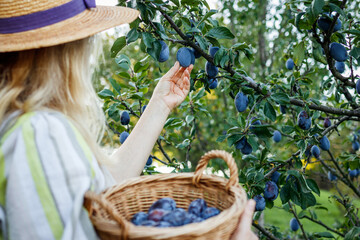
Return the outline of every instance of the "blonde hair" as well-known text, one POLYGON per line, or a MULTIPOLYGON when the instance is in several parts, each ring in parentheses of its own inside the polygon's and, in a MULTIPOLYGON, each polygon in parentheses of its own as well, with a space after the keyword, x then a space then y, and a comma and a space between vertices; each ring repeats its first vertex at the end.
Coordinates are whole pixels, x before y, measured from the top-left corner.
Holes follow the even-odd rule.
POLYGON ((48 109, 58 111, 70 118, 75 126, 80 132, 89 145, 98 161, 102 160, 106 161, 106 156, 102 151, 99 144, 105 127, 105 118, 91 81, 91 65, 90 61, 91 57, 98 60, 98 56, 101 52, 100 42, 97 36, 93 36, 87 38, 55 46, 37 49, 6 53, 0 53, 0 122, 2 122, 7 115, 17 110, 20 110, 25 113, 40 110, 44 110, 48 109))

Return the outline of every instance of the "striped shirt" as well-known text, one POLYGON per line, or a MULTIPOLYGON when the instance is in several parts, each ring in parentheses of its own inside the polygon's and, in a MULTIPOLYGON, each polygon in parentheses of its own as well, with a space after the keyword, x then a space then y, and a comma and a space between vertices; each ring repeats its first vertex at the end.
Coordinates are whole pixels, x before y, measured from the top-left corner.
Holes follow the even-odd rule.
POLYGON ((19 116, 19 112, 13 113, 0 125, 0 239, 20 240, 25 239, 98 239, 96 234, 86 211, 83 206, 83 196, 86 191, 91 190, 98 192, 115 183, 114 179, 110 175, 103 167, 98 164, 92 152, 79 132, 63 114, 57 112, 37 111, 19 116))

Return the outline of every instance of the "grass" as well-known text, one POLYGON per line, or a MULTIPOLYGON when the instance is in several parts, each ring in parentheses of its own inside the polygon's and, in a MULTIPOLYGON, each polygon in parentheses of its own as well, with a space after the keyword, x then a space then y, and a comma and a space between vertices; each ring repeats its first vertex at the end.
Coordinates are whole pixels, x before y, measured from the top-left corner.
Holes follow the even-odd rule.
MULTIPOLYGON (((329 210, 318 209, 316 212, 319 221, 320 220, 328 226, 333 228, 335 223, 340 223, 345 219, 344 212, 344 208, 336 203, 332 198, 328 198, 334 193, 327 191, 322 190, 320 197, 315 195, 317 202, 329 210)), ((281 203, 280 196, 275 200, 273 209, 266 209, 264 212, 265 224, 269 224, 278 227, 281 232, 290 232, 289 226, 289 222, 293 215, 286 211, 281 208, 282 204, 281 203)), ((328 231, 323 227, 304 218, 300 220, 303 225, 306 232, 310 233, 315 232, 323 232, 328 231)), ((360 200, 354 200, 354 204, 358 207, 360 207, 360 200)), ((301 207, 296 207, 297 214, 301 212, 301 207)), ((339 235, 333 234, 336 238, 339 235)), ((299 233, 301 230, 296 231, 299 233)))

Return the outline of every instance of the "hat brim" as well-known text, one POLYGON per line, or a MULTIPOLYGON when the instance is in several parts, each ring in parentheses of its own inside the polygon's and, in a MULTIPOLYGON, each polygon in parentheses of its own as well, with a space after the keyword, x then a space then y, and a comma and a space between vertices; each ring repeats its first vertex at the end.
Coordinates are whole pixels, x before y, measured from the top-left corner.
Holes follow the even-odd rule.
POLYGON ((7 34, 0 34, 0 52, 5 52, 18 51, 38 48, 52 46, 85 38, 113 27, 126 23, 130 23, 138 17, 139 13, 138 11, 130 8, 111 6, 97 6, 96 8, 88 9, 73 17, 57 23, 44 27, 23 32, 7 34))

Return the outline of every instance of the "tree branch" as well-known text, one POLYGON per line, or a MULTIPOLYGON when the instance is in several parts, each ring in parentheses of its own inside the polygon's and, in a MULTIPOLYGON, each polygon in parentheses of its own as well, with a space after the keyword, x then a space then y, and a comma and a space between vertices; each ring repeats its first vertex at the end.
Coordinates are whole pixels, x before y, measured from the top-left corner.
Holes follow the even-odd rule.
POLYGON ((308 219, 309 220, 322 226, 328 230, 337 234, 340 236, 345 237, 345 235, 341 233, 336 230, 329 227, 319 220, 314 220, 316 219, 310 218, 311 217, 305 215, 304 218, 308 219))
POLYGON ((257 225, 254 221, 252 224, 252 225, 261 232, 262 232, 262 234, 266 236, 268 239, 275 240, 280 240, 271 234, 273 233, 268 232, 265 228, 264 228, 258 224, 257 225))

